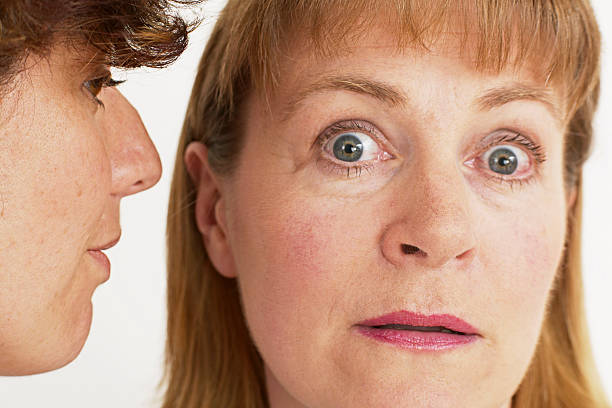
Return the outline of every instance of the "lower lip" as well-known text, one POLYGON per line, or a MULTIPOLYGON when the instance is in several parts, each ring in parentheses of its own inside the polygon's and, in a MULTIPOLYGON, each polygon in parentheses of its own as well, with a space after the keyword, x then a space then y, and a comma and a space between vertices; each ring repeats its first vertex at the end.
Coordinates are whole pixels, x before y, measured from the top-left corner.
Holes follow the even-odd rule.
POLYGON ((472 343, 478 339, 479 335, 464 335, 436 332, 426 332, 406 330, 383 329, 379 329, 367 326, 357 326, 358 332, 365 336, 381 342, 391 344, 400 348, 421 351, 441 351, 453 349, 472 343))
POLYGON ((107 256, 101 251, 97 251, 89 250, 88 252, 104 269, 106 273, 106 278, 107 280, 110 275, 110 271, 111 265, 109 260, 107 256))

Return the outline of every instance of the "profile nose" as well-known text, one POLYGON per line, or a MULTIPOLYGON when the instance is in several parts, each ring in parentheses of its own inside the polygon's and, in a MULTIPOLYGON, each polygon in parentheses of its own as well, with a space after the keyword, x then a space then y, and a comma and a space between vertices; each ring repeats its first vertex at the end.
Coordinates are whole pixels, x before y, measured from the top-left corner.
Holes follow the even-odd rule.
POLYGON ((382 237, 381 246, 384 257, 397 267, 401 267, 418 265, 432 269, 440 268, 449 262, 469 263, 476 253, 476 241, 474 233, 474 220, 472 216, 469 189, 459 169, 454 167, 444 171, 429 172, 426 169, 402 182, 401 193, 396 196, 396 201, 393 206, 392 221, 387 225, 382 237))
POLYGON ((155 185, 160 179, 162 170, 161 163, 158 153, 149 136, 137 111, 117 89, 107 88, 100 93, 100 99, 104 104, 104 119, 107 132, 106 143, 112 171, 112 194, 120 198, 143 191, 155 185))

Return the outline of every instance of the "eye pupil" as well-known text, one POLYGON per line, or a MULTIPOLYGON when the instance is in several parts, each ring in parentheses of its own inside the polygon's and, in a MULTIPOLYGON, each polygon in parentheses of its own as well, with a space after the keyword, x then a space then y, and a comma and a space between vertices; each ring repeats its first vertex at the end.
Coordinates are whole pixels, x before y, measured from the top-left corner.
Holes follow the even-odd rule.
POLYGON ((517 158, 515 154, 512 150, 505 148, 501 148, 494 151, 491 155, 489 159, 489 166, 491 170, 500 174, 508 175, 514 173, 518 165, 517 158))
POLYGON ((351 162, 359 160, 363 153, 363 145, 361 141, 354 135, 350 134, 346 134, 339 137, 335 142, 333 148, 334 154, 336 158, 340 160, 345 161, 351 162))

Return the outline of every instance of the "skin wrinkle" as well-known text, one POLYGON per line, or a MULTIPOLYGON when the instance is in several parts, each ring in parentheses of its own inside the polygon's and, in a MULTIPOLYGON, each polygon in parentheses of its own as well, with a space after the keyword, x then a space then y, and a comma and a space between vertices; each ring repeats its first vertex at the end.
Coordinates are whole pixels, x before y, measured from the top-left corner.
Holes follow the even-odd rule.
MULTIPOLYGON (((4 195, 1 190, 0 193, 0 217, 4 217, 5 211, 5 202, 4 195)), ((13 245, 14 243, 14 241, 10 241, 8 247, 9 247, 13 245)))
POLYGON ((505 71, 494 77, 473 71, 472 66, 438 52, 414 57, 389 53, 396 45, 381 26, 355 46, 354 52, 335 58, 290 57, 279 81, 278 97, 267 107, 254 97, 245 106, 244 144, 239 165, 231 181, 228 215, 232 249, 248 327, 269 372, 267 388, 276 390, 270 406, 288 408, 310 406, 352 407, 356 404, 381 407, 446 407, 450 405, 490 408, 509 400, 523 377, 536 344, 547 297, 563 248, 566 209, 563 202, 562 131, 545 105, 523 98, 492 111, 472 108, 487 90, 531 81, 530 73, 505 71), (411 353, 355 335, 349 330, 359 321, 403 308, 422 313, 453 313, 477 327, 483 336, 482 343, 452 353, 411 353), (349 112, 355 119, 382 122, 384 142, 401 152, 402 163, 375 163, 378 167, 397 165, 392 171, 375 171, 350 181, 314 165, 319 154, 312 129, 325 129, 349 112), (518 120, 534 124, 548 155, 542 174, 532 183, 516 189, 488 180, 481 169, 465 168, 465 156, 480 154, 478 141, 518 120), (408 117, 401 106, 386 106, 382 113, 379 97, 360 97, 368 88, 358 87, 348 91, 342 82, 337 90, 312 93, 293 113, 295 122, 285 123, 276 115, 305 86, 332 71, 352 79, 354 69, 361 69, 361 78, 382 79, 409 95, 417 113, 408 117), (436 264, 399 254, 401 242, 413 244, 437 256, 436 264), (459 250, 476 249, 474 257, 457 257, 459 250), (310 157, 296 172, 294 161, 310 157), (530 259, 523 256, 528 250, 540 255, 530 259))
MULTIPOLYGON (((290 120, 299 106, 307 101, 312 95, 328 91, 348 91, 372 97, 391 107, 405 106, 409 104, 410 97, 393 86, 367 77, 330 75, 332 76, 325 76, 311 84, 304 89, 297 92, 295 96, 285 105, 281 121, 286 122, 290 120)), ((544 104, 554 117, 563 125, 563 118, 562 109, 556 105, 552 96, 551 90, 545 87, 539 87, 518 83, 511 86, 506 86, 488 89, 477 100, 475 104, 480 110, 491 110, 512 102, 526 100, 534 101, 544 104)))
POLYGON ((57 43, 44 58, 32 54, 12 80, 15 85, 0 104, 3 113, 11 109, 15 114, 0 127, 0 161, 2 168, 3 221, 0 225, 0 247, 5 247, 8 236, 12 250, 0 252, 0 311, 12 313, 12 320, 0 322, 0 340, 4 345, 0 360, 0 375, 24 375, 43 372, 61 367, 74 359, 81 349, 89 332, 92 311, 91 296, 96 287, 108 278, 108 271, 90 255, 89 250, 107 244, 119 235, 119 202, 121 198, 152 186, 160 175, 159 158, 137 115, 117 90, 104 89, 97 96, 108 105, 106 110, 99 109, 94 99, 84 87, 90 73, 75 65, 74 50, 57 43), (122 121, 123 127, 108 128, 106 122, 122 121), (137 180, 147 180, 139 186, 137 180))
POLYGON ((325 91, 344 90, 370 96, 380 101, 393 107, 406 104, 407 100, 406 96, 391 86, 368 78, 350 77, 346 77, 331 75, 319 80, 310 85, 304 90, 297 92, 297 95, 287 103, 284 109, 283 119, 281 121, 285 122, 289 120, 299 105, 305 102, 311 95, 325 91))

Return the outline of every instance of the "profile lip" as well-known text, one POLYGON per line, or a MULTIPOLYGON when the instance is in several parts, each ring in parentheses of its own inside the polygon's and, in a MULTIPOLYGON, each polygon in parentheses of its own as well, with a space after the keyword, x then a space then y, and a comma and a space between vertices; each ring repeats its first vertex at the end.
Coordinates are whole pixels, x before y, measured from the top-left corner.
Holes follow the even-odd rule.
POLYGON ((116 238, 103 245, 93 248, 88 249, 88 251, 103 251, 111 248, 116 245, 119 242, 121 235, 120 233, 116 238))
POLYGON ((478 329, 456 316, 449 314, 438 314, 426 315, 405 310, 401 310, 376 317, 359 322, 356 326, 363 326, 372 327, 395 324, 415 326, 430 327, 440 326, 450 330, 468 335, 479 335, 478 329))

